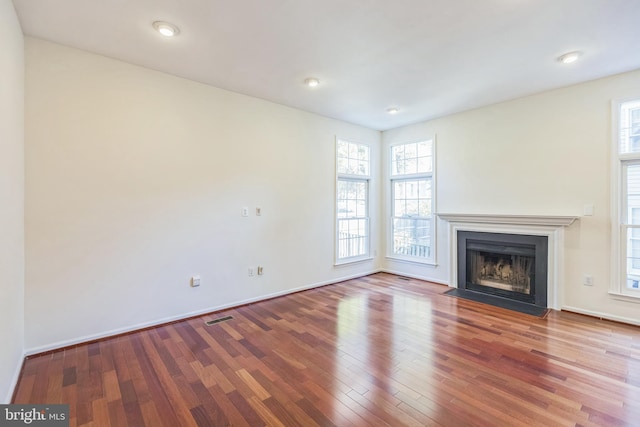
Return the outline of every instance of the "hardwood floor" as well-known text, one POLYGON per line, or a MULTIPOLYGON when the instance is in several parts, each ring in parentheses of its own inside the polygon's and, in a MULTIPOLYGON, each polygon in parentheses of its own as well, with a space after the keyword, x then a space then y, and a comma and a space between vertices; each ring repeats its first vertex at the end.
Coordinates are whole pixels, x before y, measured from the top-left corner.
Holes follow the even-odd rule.
POLYGON ((507 426, 640 425, 640 328, 552 310, 546 320, 444 295, 444 286, 382 273, 192 319, 27 359, 13 403, 70 403, 71 426, 387 426, 507 426), (234 319, 207 327, 203 321, 229 315, 234 319))

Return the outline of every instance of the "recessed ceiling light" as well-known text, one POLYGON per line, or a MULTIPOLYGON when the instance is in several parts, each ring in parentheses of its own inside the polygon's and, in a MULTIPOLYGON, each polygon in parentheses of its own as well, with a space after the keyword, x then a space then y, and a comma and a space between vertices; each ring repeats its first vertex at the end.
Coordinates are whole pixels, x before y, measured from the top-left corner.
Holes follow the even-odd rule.
POLYGON ((566 53, 558 57, 558 61, 564 63, 564 64, 568 64, 572 63, 576 61, 582 56, 582 52, 578 51, 574 51, 572 52, 566 53))
POLYGON ((386 110, 388 114, 397 114, 399 112, 398 108, 394 107, 391 107, 386 110))
POLYGON ((310 87, 316 87, 320 84, 320 80, 316 78, 311 77, 304 80, 305 85, 309 86, 310 87))
POLYGON ((179 30, 178 27, 170 23, 161 21, 157 21, 153 23, 153 27, 162 35, 166 37, 173 37, 179 34, 179 30))

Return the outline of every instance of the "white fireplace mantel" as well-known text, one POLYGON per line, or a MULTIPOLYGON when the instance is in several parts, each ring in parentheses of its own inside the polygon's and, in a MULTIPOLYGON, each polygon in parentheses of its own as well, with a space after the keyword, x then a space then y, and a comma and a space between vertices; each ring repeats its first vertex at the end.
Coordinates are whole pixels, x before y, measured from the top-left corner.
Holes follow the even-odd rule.
POLYGON ((549 307, 560 311, 562 304, 564 269, 564 229, 574 223, 580 217, 574 216, 521 215, 486 214, 439 213, 437 216, 448 223, 449 244, 450 252, 450 286, 457 287, 457 231, 473 231, 548 236, 548 274, 547 283, 548 287, 547 298, 549 307))
POLYGON ((490 224, 507 224, 530 225, 535 225, 561 227, 567 227, 580 217, 574 216, 559 216, 537 215, 512 215, 490 214, 478 214, 444 213, 440 213, 436 215, 442 219, 449 222, 483 223, 490 224))

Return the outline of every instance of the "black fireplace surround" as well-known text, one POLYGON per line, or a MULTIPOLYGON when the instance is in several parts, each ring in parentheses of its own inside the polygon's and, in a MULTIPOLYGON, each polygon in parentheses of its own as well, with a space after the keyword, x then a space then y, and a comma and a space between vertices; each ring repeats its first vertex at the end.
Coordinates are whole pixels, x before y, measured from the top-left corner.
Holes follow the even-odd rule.
POLYGON ((457 258, 458 282, 457 295, 478 301, 531 314, 539 315, 547 310, 548 237, 544 236, 467 231, 457 231, 457 258))

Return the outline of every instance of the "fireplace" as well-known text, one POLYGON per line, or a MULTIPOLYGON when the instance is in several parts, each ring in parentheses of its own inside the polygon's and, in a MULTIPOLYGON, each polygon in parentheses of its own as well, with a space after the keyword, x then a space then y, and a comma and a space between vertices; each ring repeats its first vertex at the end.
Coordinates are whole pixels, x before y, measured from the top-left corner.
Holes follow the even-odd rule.
POLYGON ((457 242, 458 294, 492 304, 533 314, 546 310, 547 305, 548 236, 465 231, 457 231, 457 242))
MULTIPOLYGON (((562 297, 564 262, 564 230, 580 218, 576 216, 541 215, 481 214, 455 213, 438 213, 438 218, 446 223, 447 233, 449 237, 450 259, 450 285, 453 289, 451 293, 460 292, 487 299, 496 299, 500 297, 500 301, 512 301, 520 306, 531 307, 545 311, 542 307, 558 310, 562 309, 562 297), (546 280, 546 290, 538 291, 538 285, 534 289, 534 304, 493 294, 464 289, 467 282, 466 276, 461 279, 460 274, 466 274, 466 268, 460 272, 460 265, 466 265, 466 259, 464 263, 458 263, 459 256, 466 256, 466 249, 460 252, 459 247, 458 234, 465 232, 475 232, 480 233, 475 237, 487 235, 504 235, 538 237, 546 238, 546 256, 536 254, 536 261, 534 272, 537 285, 541 284, 540 280, 546 280), (541 267, 540 262, 544 262, 547 271, 546 275, 537 271, 541 267), (542 299, 543 291, 546 296, 546 305, 542 299)), ((539 246, 535 243, 537 252, 539 246)), ((508 245, 512 247, 519 245, 508 245)))

